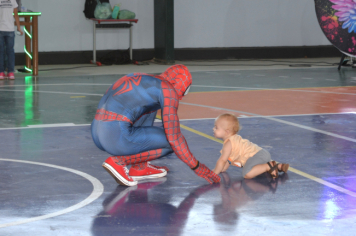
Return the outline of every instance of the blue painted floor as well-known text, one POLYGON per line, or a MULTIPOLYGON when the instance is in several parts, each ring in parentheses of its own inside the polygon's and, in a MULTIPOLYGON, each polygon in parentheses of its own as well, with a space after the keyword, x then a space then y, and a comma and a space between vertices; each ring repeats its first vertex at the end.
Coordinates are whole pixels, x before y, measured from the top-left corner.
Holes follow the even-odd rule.
MULTIPOLYGON (((144 182, 132 187, 118 186, 112 177, 100 166, 109 155, 101 151, 92 142, 89 125, 101 94, 108 86, 82 86, 80 92, 90 94, 100 94, 93 96, 74 94, 46 94, 36 93, 32 81, 18 91, 2 92, 0 118, 1 122, 0 163, 0 236, 75 235, 263 235, 356 235, 356 113, 278 116, 273 120, 262 117, 239 118, 242 128, 240 135, 268 150, 276 161, 290 163, 292 170, 273 181, 266 173, 248 181, 243 179, 241 169, 230 167, 226 173, 221 174, 222 183, 210 185, 204 180, 198 177, 173 154, 153 162, 158 165, 166 165, 170 170, 166 177, 144 182), (53 124, 54 127, 37 126, 53 124), (83 99, 74 96, 88 96, 83 99), (53 105, 43 102, 49 100, 53 105)), ((221 150, 222 144, 190 131, 182 129, 192 152, 201 162, 213 168, 221 150)), ((184 120, 180 123, 199 132, 212 136, 213 119, 184 120)), ((100 83, 94 78, 75 78, 74 82, 111 84, 115 77, 106 76, 100 83)), ((38 82, 42 92, 46 89, 43 84, 60 82, 53 79, 38 82)), ((247 81, 252 78, 261 79, 251 70, 250 77, 244 80, 244 86, 253 86, 247 81)), ((57 92, 66 92, 64 87, 57 87, 57 92)), ((277 72, 281 75, 288 72, 281 70, 277 72)), ((269 79, 271 85, 274 79, 272 74, 269 79)), ((296 75, 298 70, 293 70, 292 75, 296 75)), ((324 74, 331 76, 326 69, 324 74)))

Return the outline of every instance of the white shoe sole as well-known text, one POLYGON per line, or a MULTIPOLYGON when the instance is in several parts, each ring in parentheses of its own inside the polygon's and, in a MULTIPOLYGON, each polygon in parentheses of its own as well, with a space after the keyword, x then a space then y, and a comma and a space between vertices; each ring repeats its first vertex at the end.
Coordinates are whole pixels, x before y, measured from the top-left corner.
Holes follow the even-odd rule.
POLYGON ((130 176, 132 179, 136 181, 146 179, 160 178, 165 176, 167 175, 167 171, 165 169, 164 172, 157 174, 150 175, 140 176, 130 176))
POLYGON ((133 186, 137 185, 137 180, 136 182, 134 178, 134 181, 128 181, 123 177, 110 165, 104 162, 102 165, 107 172, 115 179, 118 184, 126 186, 133 186))

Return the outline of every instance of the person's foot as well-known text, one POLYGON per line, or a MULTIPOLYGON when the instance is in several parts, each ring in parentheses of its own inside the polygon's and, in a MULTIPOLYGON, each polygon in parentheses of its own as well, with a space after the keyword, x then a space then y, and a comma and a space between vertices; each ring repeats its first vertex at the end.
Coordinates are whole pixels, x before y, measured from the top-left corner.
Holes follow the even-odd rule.
POLYGON ((279 172, 283 172, 286 173, 287 172, 289 168, 289 164, 283 163, 278 163, 278 170, 279 172))
POLYGON ((267 171, 271 176, 274 179, 278 177, 278 166, 275 161, 274 161, 267 162, 268 165, 270 169, 267 171))
POLYGON ((15 76, 13 72, 9 72, 11 73, 7 73, 9 74, 7 75, 8 79, 13 80, 15 79, 15 76))
POLYGON ((4 80, 5 78, 6 77, 4 72, 1 72, 0 75, 0 80, 4 80))
POLYGON ((169 168, 165 166, 158 166, 154 165, 149 162, 146 163, 151 164, 149 165, 157 169, 163 169, 168 172, 169 170, 169 168))
POLYGON ((166 170, 162 169, 155 168, 154 166, 150 165, 150 163, 146 162, 147 163, 143 163, 143 167, 142 169, 142 164, 140 165, 133 165, 130 169, 129 174, 132 178, 134 181, 150 178, 158 178, 166 176, 167 172, 166 170))
POLYGON ((102 165, 111 176, 115 179, 118 184, 128 186, 133 186, 137 185, 137 181, 130 177, 128 173, 129 172, 126 166, 124 165, 117 164, 114 158, 112 157, 107 158, 105 161, 102 165))

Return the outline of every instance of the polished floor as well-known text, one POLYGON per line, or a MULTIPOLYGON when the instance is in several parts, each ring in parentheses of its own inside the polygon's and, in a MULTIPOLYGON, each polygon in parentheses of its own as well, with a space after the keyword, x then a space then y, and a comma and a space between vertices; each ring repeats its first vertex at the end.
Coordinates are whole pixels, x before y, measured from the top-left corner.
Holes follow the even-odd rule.
MULTIPOLYGON (((15 81, 0 81, 0 236, 75 235, 302 235, 356 235, 356 69, 344 68, 339 72, 335 65, 322 66, 310 58, 311 68, 287 67, 290 63, 301 64, 299 60, 289 62, 284 66, 275 62, 217 62, 184 62, 192 72, 193 82, 192 92, 180 102, 179 113, 182 131, 194 156, 209 167, 213 169, 222 146, 221 141, 213 138, 212 129, 215 117, 226 111, 238 115, 242 128, 239 134, 268 150, 276 161, 291 163, 290 171, 273 181, 265 174, 250 180, 243 180, 241 169, 230 167, 226 173, 220 175, 223 181, 219 184, 209 185, 206 181, 198 177, 173 154, 155 161, 156 165, 166 165, 170 170, 166 177, 143 182, 133 187, 118 186, 112 178, 100 165, 109 155, 95 147, 91 138, 90 127, 99 100, 109 86, 126 73, 135 72, 159 73, 169 66, 157 65, 138 66, 92 67, 58 71, 61 66, 44 68, 37 77, 18 73, 15 81)), ((336 63, 339 58, 323 60, 336 63)), ((162 126, 158 119, 155 125, 162 126)))

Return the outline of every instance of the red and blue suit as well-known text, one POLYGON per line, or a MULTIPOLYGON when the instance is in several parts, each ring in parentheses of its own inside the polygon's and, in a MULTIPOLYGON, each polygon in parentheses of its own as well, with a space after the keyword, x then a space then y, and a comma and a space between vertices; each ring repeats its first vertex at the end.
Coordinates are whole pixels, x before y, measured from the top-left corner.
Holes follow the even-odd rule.
POLYGON ((192 78, 188 69, 183 65, 175 65, 168 68, 165 72, 160 75, 152 75, 141 73, 135 73, 124 76, 111 85, 102 98, 99 103, 96 114, 91 126, 93 140, 97 147, 113 155, 117 164, 124 165, 132 165, 138 167, 149 161, 165 156, 173 152, 201 177, 205 178, 210 183, 220 181, 220 177, 216 175, 203 164, 199 163, 190 151, 186 141, 180 130, 180 125, 177 113, 179 102, 188 91, 192 82, 192 78), (162 113, 163 129, 159 127, 153 126, 156 114, 160 108, 162 113))

